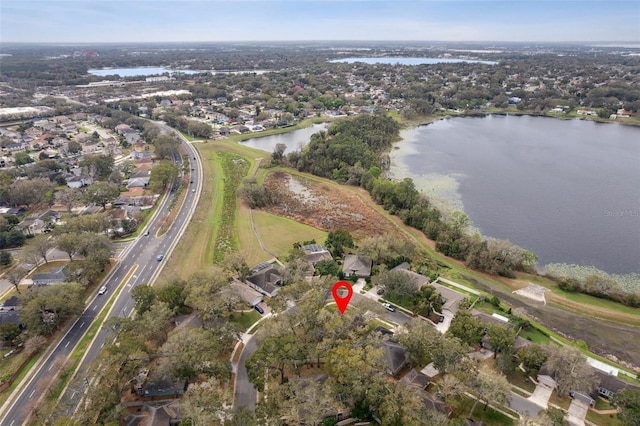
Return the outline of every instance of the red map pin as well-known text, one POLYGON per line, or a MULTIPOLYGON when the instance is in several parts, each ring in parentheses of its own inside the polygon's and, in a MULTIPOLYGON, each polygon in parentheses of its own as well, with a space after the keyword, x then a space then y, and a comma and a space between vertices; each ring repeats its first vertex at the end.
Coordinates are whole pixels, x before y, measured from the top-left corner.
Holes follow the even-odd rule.
POLYGON ((353 290, 350 284, 346 282, 342 281, 337 281, 334 285, 332 289, 332 294, 335 301, 341 314, 343 315, 350 301, 353 294, 353 290), (346 295, 344 290, 341 289, 346 289, 346 295))

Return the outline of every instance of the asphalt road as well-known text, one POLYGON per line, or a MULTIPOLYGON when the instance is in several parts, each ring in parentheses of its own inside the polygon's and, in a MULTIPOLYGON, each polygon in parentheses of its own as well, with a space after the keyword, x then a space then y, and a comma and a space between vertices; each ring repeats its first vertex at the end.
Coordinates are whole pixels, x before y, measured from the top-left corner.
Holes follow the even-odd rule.
MULTIPOLYGON (((158 213, 148 226, 149 236, 140 236, 125 249, 119 253, 119 263, 115 268, 113 275, 106 282, 108 289, 105 295, 97 295, 92 297, 85 310, 57 345, 41 363, 35 372, 17 395, 12 395, 3 409, 10 403, 9 407, 3 413, 0 426, 14 426, 26 424, 38 401, 46 396, 45 392, 50 386, 73 349, 85 333, 95 318, 129 272, 134 271, 116 298, 108 317, 130 315, 133 309, 133 303, 130 292, 137 285, 151 283, 156 273, 168 259, 170 251, 183 232, 183 225, 189 220, 197 202, 201 186, 201 168, 199 162, 195 161, 195 150, 183 139, 183 145, 189 154, 189 161, 194 169, 192 176, 193 183, 189 185, 186 199, 177 217, 168 232, 159 237, 155 235, 174 195, 166 197, 159 207, 158 213), (160 253, 166 256, 160 263, 155 259, 160 253)), ((78 370, 79 374, 93 361, 104 345, 109 335, 107 330, 101 329, 88 349, 78 370)), ((69 407, 75 407, 80 401, 82 388, 75 389, 69 388, 67 393, 63 396, 62 403, 69 407)))
POLYGON ((527 416, 532 418, 536 417, 540 410, 545 410, 545 408, 539 405, 534 402, 529 400, 514 392, 511 392, 511 399, 509 405, 510 408, 519 413, 527 416))
POLYGON ((234 402, 234 407, 236 408, 244 406, 254 413, 257 399, 257 391, 248 379, 247 372, 245 365, 245 361, 254 353, 257 348, 256 340, 254 334, 246 343, 243 351, 240 357, 236 377, 235 393, 234 402))

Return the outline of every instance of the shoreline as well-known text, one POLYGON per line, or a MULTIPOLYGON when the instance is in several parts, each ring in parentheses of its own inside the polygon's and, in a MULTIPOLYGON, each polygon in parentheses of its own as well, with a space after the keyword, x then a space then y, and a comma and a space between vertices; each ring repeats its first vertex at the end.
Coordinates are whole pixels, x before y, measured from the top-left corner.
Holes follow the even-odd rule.
MULTIPOLYGON (((418 175, 410 170, 407 165, 402 162, 402 158, 412 155, 413 150, 400 148, 400 142, 413 142, 413 136, 406 137, 401 135, 388 152, 390 167, 387 173, 387 177, 396 182, 408 177, 412 179, 418 190, 427 196, 435 207, 445 216, 457 210, 469 216, 470 225, 467 231, 467 235, 479 234, 482 240, 503 239, 490 235, 484 234, 466 209, 458 185, 450 185, 449 180, 459 184, 457 177, 450 174, 429 173, 418 175)), ((541 117, 565 121, 569 120, 594 121, 598 123, 616 123, 612 120, 593 120, 580 117, 557 117, 549 115, 521 112, 502 111, 498 112, 446 113, 425 117, 420 121, 416 120, 402 123, 401 132, 413 132, 420 128, 451 117, 470 118, 486 118, 494 115, 498 116, 541 117)), ((622 285, 628 279, 633 279, 640 274, 640 270, 625 272, 613 272, 592 264, 584 264, 568 260, 547 259, 542 263, 536 262, 535 269, 537 275, 544 276, 548 274, 548 266, 552 269, 558 265, 573 269, 585 268, 596 270, 598 275, 614 279, 622 285)), ((524 246, 520 246, 525 250, 538 254, 524 246)), ((636 123, 631 126, 640 127, 636 123)), ((620 124, 631 124, 619 122, 620 124)))
POLYGON ((549 115, 548 113, 539 113, 528 111, 497 110, 488 112, 479 111, 455 112, 444 112, 441 114, 437 114, 424 117, 419 120, 404 120, 398 119, 401 129, 407 129, 429 125, 435 122, 452 117, 471 118, 483 118, 491 115, 506 116, 526 116, 548 118, 563 121, 577 120, 584 121, 589 121, 601 124, 617 124, 635 127, 640 127, 640 121, 636 122, 622 121, 607 119, 603 119, 598 117, 588 116, 549 115))

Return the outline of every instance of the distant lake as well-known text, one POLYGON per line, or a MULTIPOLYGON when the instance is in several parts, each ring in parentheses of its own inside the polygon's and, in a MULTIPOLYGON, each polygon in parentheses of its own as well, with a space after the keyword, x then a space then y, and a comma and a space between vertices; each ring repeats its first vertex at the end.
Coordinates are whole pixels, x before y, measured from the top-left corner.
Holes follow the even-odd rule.
POLYGON ((320 124, 313 124, 309 127, 285 133, 269 136, 254 138, 242 141, 239 143, 247 146, 272 153, 278 143, 284 143, 287 147, 285 155, 293 151, 298 151, 310 142, 310 138, 313 134, 327 129, 327 123, 322 123, 320 124))
POLYGON ((95 69, 89 69, 87 73, 99 76, 118 75, 121 77, 142 76, 146 76, 157 75, 167 73, 171 73, 194 74, 208 71, 184 70, 175 70, 163 67, 135 67, 133 68, 117 68, 95 69))
POLYGON ((393 178, 413 177, 417 187, 445 208, 464 210, 482 235, 508 240, 538 254, 538 266, 556 262, 591 265, 610 273, 640 273, 640 129, 618 124, 601 124, 589 121, 573 120, 565 121, 539 117, 490 116, 483 118, 452 118, 400 132, 403 139, 391 153, 393 178))
POLYGON ((395 65, 397 64, 404 65, 417 65, 428 64, 451 63, 461 63, 465 62, 470 63, 479 63, 491 65, 497 64, 497 62, 491 61, 461 59, 445 58, 425 58, 403 57, 369 57, 359 58, 356 57, 352 58, 348 58, 332 60, 329 62, 336 63, 349 63, 362 62, 368 64, 377 64, 375 63, 395 65))

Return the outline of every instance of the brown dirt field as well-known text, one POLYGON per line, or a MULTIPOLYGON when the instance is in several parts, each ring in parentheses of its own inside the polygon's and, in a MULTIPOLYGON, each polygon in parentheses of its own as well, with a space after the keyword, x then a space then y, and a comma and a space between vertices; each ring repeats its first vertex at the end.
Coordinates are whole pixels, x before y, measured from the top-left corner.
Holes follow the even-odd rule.
POLYGON ((342 188, 336 185, 328 185, 320 182, 309 180, 281 171, 276 171, 266 175, 265 184, 276 203, 268 206, 267 211, 325 231, 331 231, 337 229, 346 229, 357 239, 390 233, 398 234, 396 227, 391 221, 387 220, 347 188, 342 188))
POLYGON ((581 315, 559 307, 532 302, 503 290, 488 285, 470 276, 463 276, 478 288, 486 292, 494 294, 514 308, 522 309, 530 317, 563 336, 572 339, 581 339, 585 341, 591 351, 614 361, 626 361, 636 367, 640 365, 640 328, 598 319, 598 318, 581 315))

